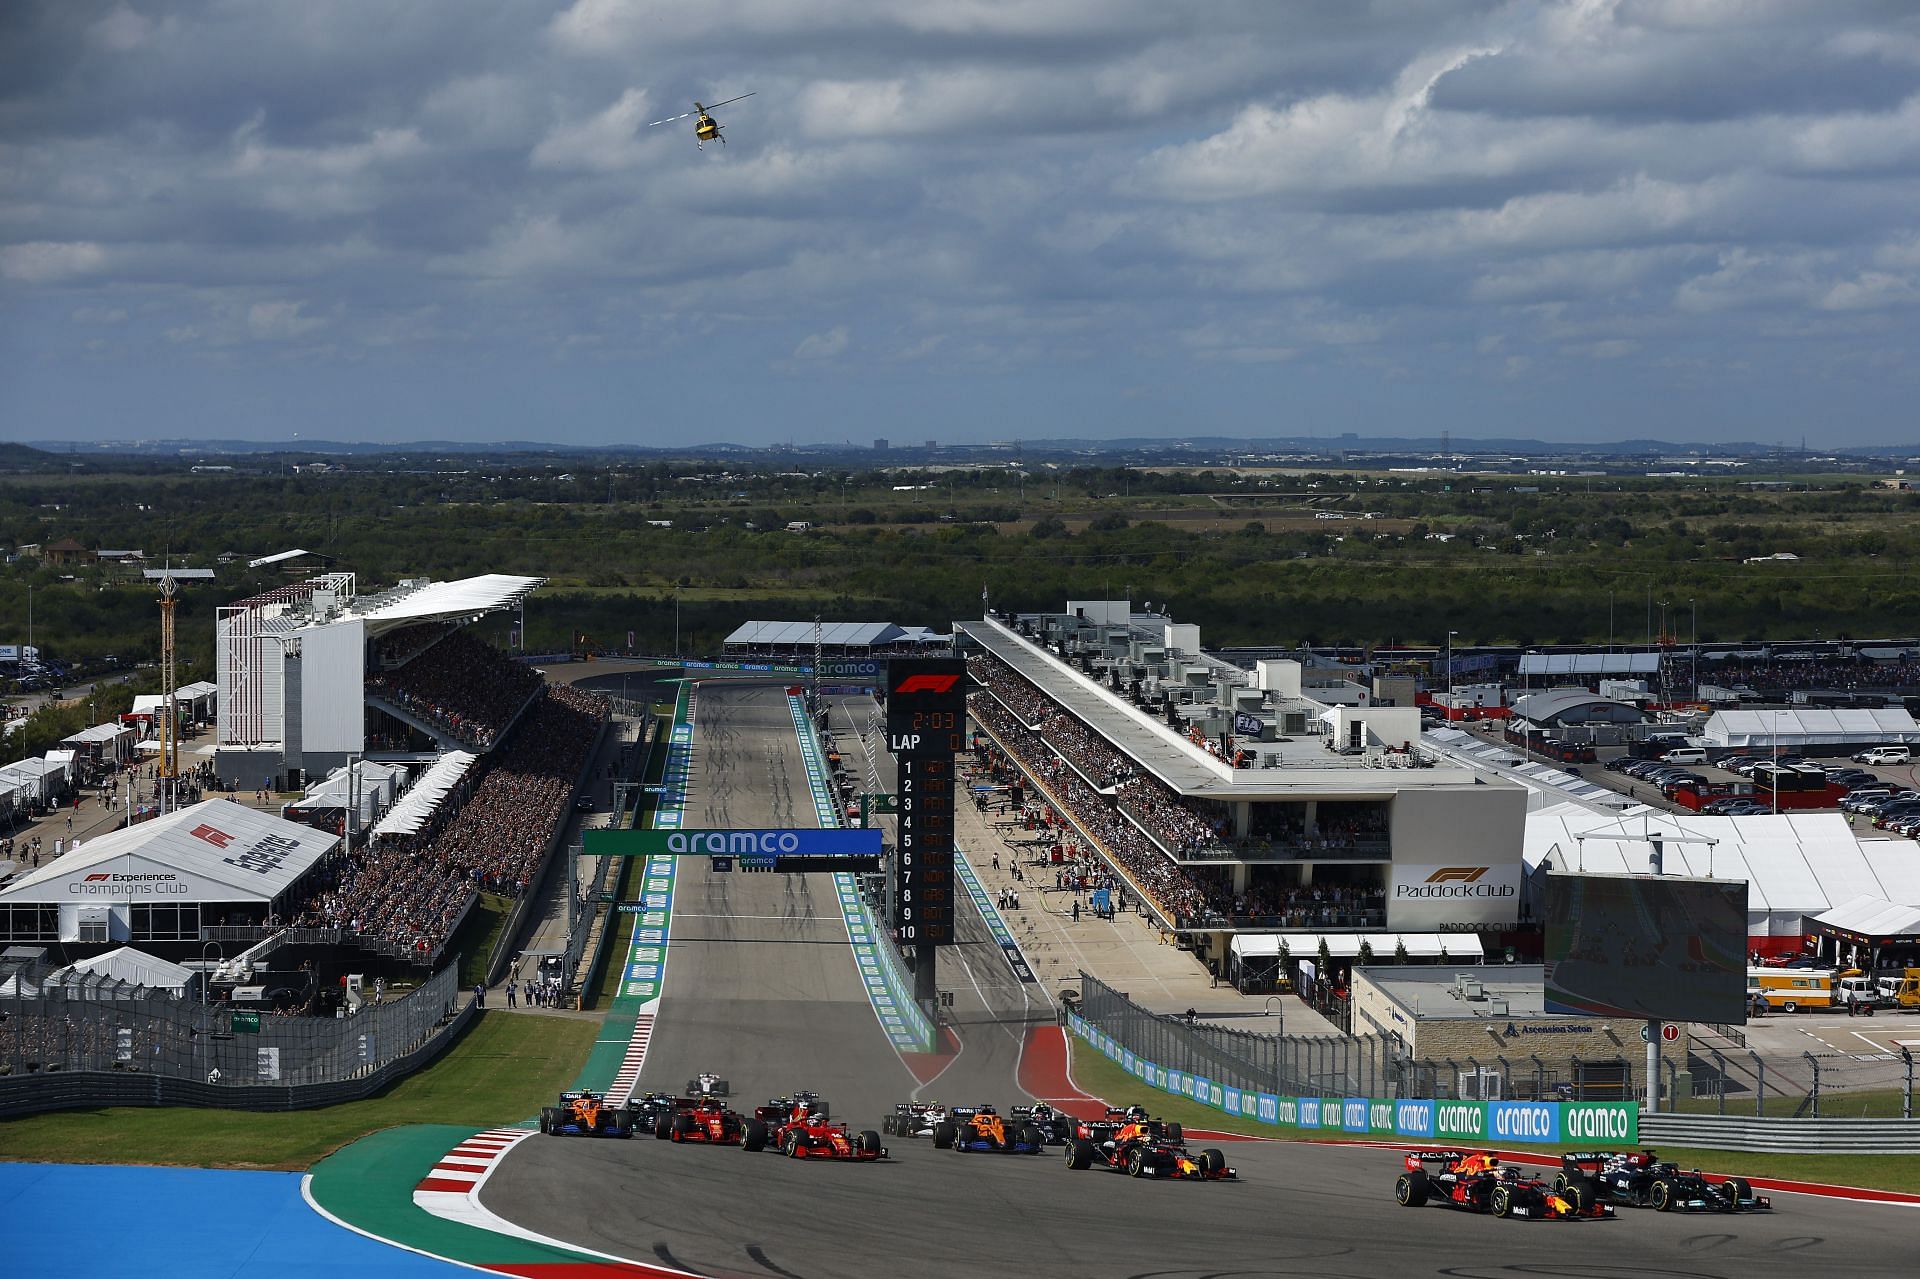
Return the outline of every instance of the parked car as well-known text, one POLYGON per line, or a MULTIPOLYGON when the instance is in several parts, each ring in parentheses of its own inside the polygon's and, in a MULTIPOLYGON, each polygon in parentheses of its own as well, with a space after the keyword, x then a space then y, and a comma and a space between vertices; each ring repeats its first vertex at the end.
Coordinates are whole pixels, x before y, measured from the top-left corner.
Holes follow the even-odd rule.
POLYGON ((1856 763, 1875 765, 1905 765, 1912 762, 1912 753, 1910 747, 1902 745, 1869 748, 1853 755, 1852 760, 1856 763))

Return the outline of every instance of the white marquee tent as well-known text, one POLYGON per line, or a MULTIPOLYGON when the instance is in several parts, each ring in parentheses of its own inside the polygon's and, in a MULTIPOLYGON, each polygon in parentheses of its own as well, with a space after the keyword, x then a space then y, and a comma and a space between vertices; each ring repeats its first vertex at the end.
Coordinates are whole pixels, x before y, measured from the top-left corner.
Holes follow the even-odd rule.
POLYGON ((1523 855, 1529 880, 1527 892, 1538 918, 1537 878, 1543 868, 1600 873, 1646 873, 1650 849, 1645 837, 1655 831, 1663 834, 1663 867, 1667 874, 1746 880, 1748 884, 1749 937, 1804 937, 1809 919, 1866 894, 1897 903, 1920 904, 1920 858, 1909 840, 1857 838, 1843 816, 1833 812, 1732 817, 1716 817, 1662 813, 1612 817, 1570 804, 1528 814, 1523 855), (1715 839, 1712 845, 1690 840, 1715 839))
POLYGON ((1883 708, 1861 709, 1798 708, 1771 710, 1728 709, 1715 712, 1707 721, 1702 736, 1709 747, 1793 748, 1813 745, 1860 746, 1901 743, 1920 744, 1920 724, 1905 709, 1883 708))

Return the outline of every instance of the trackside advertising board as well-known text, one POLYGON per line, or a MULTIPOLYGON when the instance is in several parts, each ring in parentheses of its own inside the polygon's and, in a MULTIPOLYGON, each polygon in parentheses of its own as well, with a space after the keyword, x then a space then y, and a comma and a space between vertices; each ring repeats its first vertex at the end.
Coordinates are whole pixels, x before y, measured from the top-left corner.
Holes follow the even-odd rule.
POLYGON ((1150 1086, 1259 1123, 1335 1136, 1509 1145, 1633 1146, 1639 1143, 1637 1102, 1477 1101, 1282 1096, 1241 1090, 1188 1072, 1167 1069, 1137 1056, 1078 1016, 1068 1016, 1072 1032, 1150 1086))

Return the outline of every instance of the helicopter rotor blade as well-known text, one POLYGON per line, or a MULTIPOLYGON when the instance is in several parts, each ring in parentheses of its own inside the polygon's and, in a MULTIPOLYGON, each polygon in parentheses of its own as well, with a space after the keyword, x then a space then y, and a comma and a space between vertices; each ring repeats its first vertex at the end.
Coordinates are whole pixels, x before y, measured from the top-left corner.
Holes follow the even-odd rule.
POLYGON ((709 112, 719 107, 756 95, 757 91, 753 91, 743 95, 710 105, 707 109, 709 112))
POLYGON ((646 127, 653 127, 662 124, 670 123, 690 118, 697 113, 685 113, 675 116, 652 122, 646 127))

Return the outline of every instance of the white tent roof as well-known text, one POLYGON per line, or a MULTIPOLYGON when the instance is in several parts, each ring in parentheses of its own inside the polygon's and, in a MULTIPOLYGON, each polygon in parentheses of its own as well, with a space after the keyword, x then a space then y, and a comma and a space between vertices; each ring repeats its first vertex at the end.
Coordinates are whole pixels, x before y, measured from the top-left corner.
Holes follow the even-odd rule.
POLYGON ((1331 933, 1327 934, 1236 934, 1230 945, 1233 954, 1242 958, 1277 957, 1283 939, 1293 959, 1316 959, 1323 936, 1327 943, 1330 956, 1336 958, 1358 958, 1362 941, 1369 945, 1374 959, 1379 962, 1391 962, 1402 944, 1409 958, 1436 958, 1443 954, 1450 958, 1463 959, 1484 957, 1484 949, 1478 936, 1472 933, 1450 934, 1374 934, 1331 933))
POLYGON ((105 743, 114 741, 121 736, 132 732, 131 727, 110 722, 93 726, 62 739, 64 743, 77 744, 105 743))
POLYGON ((248 568, 257 568, 286 561, 309 554, 305 549, 293 549, 260 557, 250 560, 248 564, 248 568))
POLYGON ((176 689, 176 698, 194 699, 214 695, 219 691, 217 683, 206 681, 198 681, 176 689))
POLYGON ((31 872, 0 893, 0 902, 70 902, 93 894, 103 901, 113 898, 112 880, 89 880, 89 875, 173 876, 186 890, 169 901, 272 901, 340 842, 336 836, 222 799, 211 799, 138 825, 87 840, 85 846, 31 872))
POLYGON ((180 992, 192 984, 194 975, 189 969, 128 946, 124 946, 72 964, 67 971, 96 974, 145 987, 180 992))
POLYGON ((46 776, 65 773, 68 765, 63 761, 56 761, 44 758, 30 758, 19 761, 0 770, 0 780, 10 780, 26 783, 33 783, 46 776))
POLYGON ((438 809, 448 793, 458 784, 477 758, 474 754, 462 751, 449 751, 441 756, 370 830, 373 837, 413 834, 420 830, 438 809))
POLYGON ((1841 930, 1868 936, 1897 937, 1920 934, 1920 906, 1897 904, 1870 894, 1852 898, 1815 917, 1817 922, 1841 930))
POLYGON ((1754 935, 1788 935, 1803 932, 1802 921, 1864 894, 1920 906, 1920 860, 1907 840, 1858 839, 1842 815, 1833 812, 1727 817, 1648 813, 1613 818, 1565 805, 1528 814, 1523 855, 1530 876, 1550 859, 1554 870, 1620 874, 1647 872, 1649 848, 1643 837, 1652 830, 1664 833, 1663 866, 1668 874, 1744 880, 1749 884, 1749 926, 1754 935), (1716 839, 1715 845, 1675 841, 1704 838, 1716 839))
POLYGON ((144 694, 134 696, 130 714, 135 715, 152 715, 160 708, 164 700, 160 694, 144 694))
POLYGON ((1903 708, 1844 709, 1798 708, 1774 710, 1729 709, 1717 711, 1708 719, 1703 735, 1710 744, 1728 746, 1776 744, 1788 746, 1814 742, 1851 744, 1920 743, 1920 724, 1903 708))

